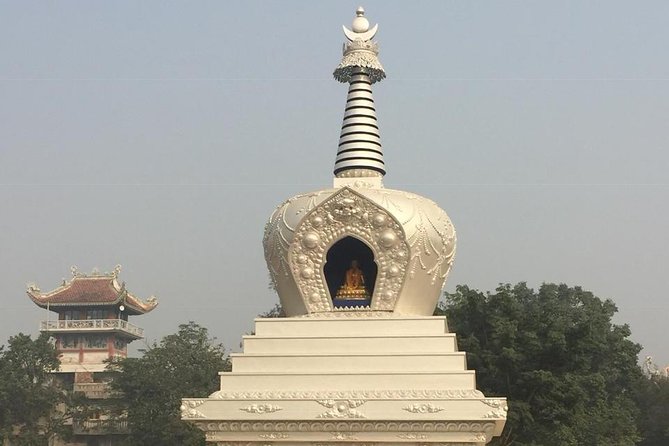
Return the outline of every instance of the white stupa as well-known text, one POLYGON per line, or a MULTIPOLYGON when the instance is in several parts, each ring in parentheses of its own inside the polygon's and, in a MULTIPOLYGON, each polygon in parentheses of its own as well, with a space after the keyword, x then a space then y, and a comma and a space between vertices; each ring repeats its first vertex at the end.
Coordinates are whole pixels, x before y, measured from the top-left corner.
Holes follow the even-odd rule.
POLYGON ((386 77, 378 58, 378 44, 373 40, 379 25, 372 28, 359 7, 351 29, 343 28, 348 41, 344 46, 343 59, 333 74, 337 80, 350 84, 335 165, 333 187, 292 197, 276 208, 267 225, 263 242, 267 265, 287 318, 255 319, 255 334, 243 338, 243 353, 232 355, 232 371, 221 373, 221 390, 204 399, 183 399, 182 416, 206 432, 207 441, 220 445, 375 444, 424 444, 483 445, 502 432, 506 417, 506 399, 486 397, 476 389, 475 372, 467 369, 465 352, 458 352, 455 334, 449 333, 446 318, 432 316, 453 262, 456 240, 454 227, 445 212, 430 200, 408 192, 386 189, 381 181, 386 172, 371 86, 386 77))

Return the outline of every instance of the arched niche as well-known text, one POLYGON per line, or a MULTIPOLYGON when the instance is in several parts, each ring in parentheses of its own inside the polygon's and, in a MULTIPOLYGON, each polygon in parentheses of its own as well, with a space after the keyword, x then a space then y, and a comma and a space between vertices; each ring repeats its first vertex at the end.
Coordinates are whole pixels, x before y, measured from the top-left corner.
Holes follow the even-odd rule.
POLYGON ((393 311, 402 287, 410 258, 409 245, 401 224, 391 213, 370 199, 347 187, 343 187, 308 212, 296 227, 288 249, 288 264, 296 287, 309 313, 329 312, 335 310, 329 291, 329 285, 325 278, 324 268, 330 248, 339 241, 348 237, 352 237, 364 242, 374 253, 374 262, 379 267, 374 286, 371 311, 393 311))
POLYGON ((352 307, 369 306, 374 292, 378 269, 372 249, 362 241, 352 236, 347 236, 334 243, 327 252, 326 259, 323 271, 332 302, 334 307, 352 307), (340 290, 346 282, 347 273, 353 266, 354 261, 361 271, 364 282, 365 296, 354 297, 350 296, 338 296, 340 290))

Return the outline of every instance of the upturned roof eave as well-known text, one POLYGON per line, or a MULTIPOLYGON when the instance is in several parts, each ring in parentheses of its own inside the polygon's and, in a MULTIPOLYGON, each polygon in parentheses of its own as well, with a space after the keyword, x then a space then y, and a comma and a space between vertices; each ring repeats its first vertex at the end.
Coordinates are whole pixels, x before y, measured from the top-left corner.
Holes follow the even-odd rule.
POLYGON ((91 306, 100 307, 110 307, 122 304, 127 307, 126 312, 135 315, 144 314, 153 310, 157 305, 157 300, 152 297, 145 302, 127 291, 124 284, 120 286, 114 276, 104 277, 76 277, 72 280, 47 293, 43 293, 36 288, 30 287, 27 291, 29 298, 37 305, 42 308, 49 309, 65 307, 87 307, 91 306), (59 302, 54 300, 59 295, 67 291, 75 281, 80 279, 105 280, 109 280, 108 286, 117 296, 112 300, 86 302, 78 301, 59 302))

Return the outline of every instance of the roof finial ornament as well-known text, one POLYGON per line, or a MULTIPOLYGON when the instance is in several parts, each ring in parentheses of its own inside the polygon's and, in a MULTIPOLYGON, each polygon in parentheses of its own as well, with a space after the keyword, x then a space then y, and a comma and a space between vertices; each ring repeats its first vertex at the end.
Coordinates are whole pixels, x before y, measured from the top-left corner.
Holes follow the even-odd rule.
POLYGON ((356 11, 356 16, 353 20, 351 30, 343 26, 345 36, 351 41, 368 41, 373 38, 378 30, 378 24, 376 25, 370 30, 370 23, 364 15, 364 9, 361 5, 356 11))
POLYGON ((378 24, 371 28, 363 8, 359 7, 353 20, 351 29, 343 27, 344 34, 349 41, 344 43, 342 61, 333 73, 335 79, 340 82, 350 84, 334 170, 336 178, 379 178, 386 174, 381 143, 371 87, 373 83, 378 82, 385 78, 385 72, 378 59, 379 43, 372 41, 378 29, 378 24))
POLYGON ((352 74, 362 68, 369 74, 370 80, 373 83, 380 81, 385 78, 385 73, 378 59, 378 43, 372 41, 378 30, 378 24, 374 25, 370 30, 370 23, 364 15, 364 8, 359 7, 356 12, 356 16, 353 20, 352 25, 352 30, 343 25, 343 31, 349 42, 344 43, 343 50, 343 58, 340 64, 334 72, 335 79, 343 83, 350 82, 352 74))

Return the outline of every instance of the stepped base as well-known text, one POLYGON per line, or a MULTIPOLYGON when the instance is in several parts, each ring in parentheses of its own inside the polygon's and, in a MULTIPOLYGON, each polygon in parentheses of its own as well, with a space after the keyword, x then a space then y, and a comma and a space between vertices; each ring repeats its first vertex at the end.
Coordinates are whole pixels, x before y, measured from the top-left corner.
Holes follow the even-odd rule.
POLYGON ((205 431, 208 442, 233 446, 249 445, 358 444, 416 444, 483 445, 502 432, 506 417, 506 400, 502 398, 487 398, 475 388, 475 372, 467 370, 465 354, 457 351, 454 334, 448 333, 445 317, 400 317, 390 314, 385 317, 316 317, 256 319, 256 335, 244 337, 244 353, 231 355, 233 372, 221 372, 221 390, 204 399, 183 399, 182 417, 205 431))

